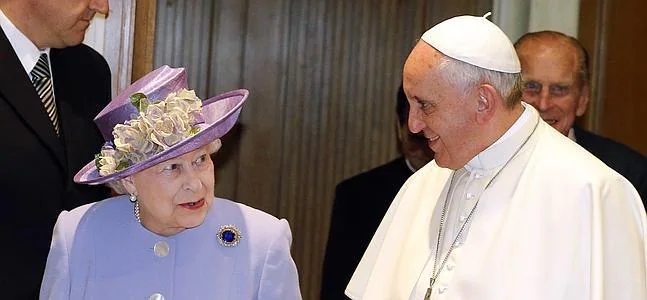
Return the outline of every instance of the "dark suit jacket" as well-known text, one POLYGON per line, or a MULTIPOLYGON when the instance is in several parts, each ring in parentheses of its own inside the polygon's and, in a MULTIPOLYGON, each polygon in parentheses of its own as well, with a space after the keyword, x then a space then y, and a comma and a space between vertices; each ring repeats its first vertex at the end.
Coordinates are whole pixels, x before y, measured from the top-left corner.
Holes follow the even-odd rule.
POLYGON ((607 138, 602 137, 577 127, 573 127, 577 143, 587 150, 614 170, 622 175, 630 181, 639 193, 644 205, 647 204, 647 158, 641 154, 624 145, 607 138))
POLYGON ((321 292, 321 300, 342 299, 348 299, 344 294, 344 290, 369 243, 393 199, 407 179, 413 174, 406 164, 405 159, 401 157, 386 164, 346 180, 337 185, 329 233, 323 268, 321 292))
POLYGON ((102 143, 102 139, 92 120, 110 100, 110 70, 104 58, 94 50, 84 45, 63 49, 52 49, 50 55, 54 84, 55 99, 59 116, 61 136, 57 137, 39 97, 4 32, 0 29, 0 197, 2 204, 0 234, 3 238, 0 255, 3 259, 0 269, 0 289, 5 299, 36 299, 41 281, 49 248, 54 224, 60 211, 105 198, 109 193, 107 188, 76 185, 72 180, 74 174, 98 152, 102 143))

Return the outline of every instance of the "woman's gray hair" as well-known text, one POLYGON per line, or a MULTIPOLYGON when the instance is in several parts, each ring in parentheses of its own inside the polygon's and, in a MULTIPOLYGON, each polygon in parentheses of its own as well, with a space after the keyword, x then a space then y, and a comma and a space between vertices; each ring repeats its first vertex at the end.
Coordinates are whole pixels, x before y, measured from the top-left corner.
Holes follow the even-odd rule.
POLYGON ((116 193, 120 195, 125 194, 129 194, 122 182, 123 179, 119 179, 106 183, 106 187, 107 186, 113 190, 116 193))
POLYGON ((522 93, 522 79, 520 73, 507 73, 490 70, 475 66, 452 58, 447 56, 443 55, 440 61, 438 69, 446 80, 453 86, 455 86, 463 95, 467 95, 473 88, 480 84, 486 83, 492 85, 500 94, 504 101, 504 107, 511 108, 520 102, 522 93))

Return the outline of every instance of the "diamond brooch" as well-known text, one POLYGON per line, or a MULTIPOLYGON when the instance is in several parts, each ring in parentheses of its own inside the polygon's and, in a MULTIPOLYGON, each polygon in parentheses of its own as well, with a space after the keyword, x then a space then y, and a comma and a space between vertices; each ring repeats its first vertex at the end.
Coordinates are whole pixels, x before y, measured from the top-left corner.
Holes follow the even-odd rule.
POLYGON ((239 242, 242 236, 240 230, 236 226, 230 225, 222 225, 217 235, 219 241, 222 246, 228 247, 232 247, 236 246, 239 242))

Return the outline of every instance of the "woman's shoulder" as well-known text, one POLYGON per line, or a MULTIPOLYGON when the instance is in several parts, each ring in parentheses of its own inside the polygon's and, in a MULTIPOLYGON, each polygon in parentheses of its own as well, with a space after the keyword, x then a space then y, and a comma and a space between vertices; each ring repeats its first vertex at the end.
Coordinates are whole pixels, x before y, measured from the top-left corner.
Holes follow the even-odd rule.
POLYGON ((120 197, 115 197, 96 202, 83 205, 68 211, 62 211, 59 215, 54 230, 54 236, 60 235, 68 243, 72 243, 77 240, 79 236, 83 236, 86 232, 91 231, 89 223, 93 222, 99 217, 107 215, 112 215, 111 213, 105 214, 120 204, 123 196, 120 197))
POLYGON ((82 220, 90 217, 95 218, 94 214, 95 215, 112 214, 111 212, 117 210, 117 211, 123 209, 120 207, 129 202, 124 200, 127 196, 123 195, 109 198, 100 201, 87 204, 80 206, 69 211, 65 211, 61 212, 60 216, 63 216, 66 222, 74 222, 78 223, 82 220))
POLYGON ((62 216, 65 221, 70 222, 79 222, 85 215, 89 213, 93 213, 99 208, 109 203, 114 202, 114 200, 124 196, 118 196, 116 197, 110 198, 100 201, 90 203, 80 206, 68 211, 62 211, 59 215, 59 220, 62 216))

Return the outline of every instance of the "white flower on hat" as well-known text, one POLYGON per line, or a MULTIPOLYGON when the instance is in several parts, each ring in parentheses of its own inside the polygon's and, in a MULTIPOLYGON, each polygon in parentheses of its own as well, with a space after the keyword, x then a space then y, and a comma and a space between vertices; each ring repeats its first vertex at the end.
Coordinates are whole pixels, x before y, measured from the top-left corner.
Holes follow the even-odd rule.
POLYGON ((132 163, 136 163, 145 159, 149 153, 156 151, 156 147, 147 137, 151 129, 146 123, 139 119, 135 119, 129 121, 124 124, 120 124, 116 125, 113 131, 115 149, 122 154, 122 156, 132 163))
POLYGON ((183 89, 175 93, 171 93, 163 100, 151 103, 144 94, 138 93, 131 96, 131 103, 140 111, 138 115, 122 124, 117 124, 113 130, 114 142, 105 144, 100 153, 95 156, 95 163, 101 176, 106 176, 126 168, 132 165, 145 160, 169 148, 187 138, 199 132, 200 128, 195 126, 201 122, 201 114, 202 103, 192 90, 183 89))
POLYGON ((104 147, 101 151, 98 164, 99 166, 99 173, 102 177, 116 172, 118 164, 118 161, 116 157, 119 154, 113 148, 104 147))

